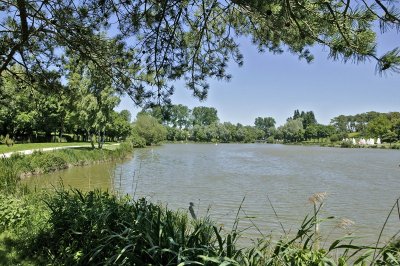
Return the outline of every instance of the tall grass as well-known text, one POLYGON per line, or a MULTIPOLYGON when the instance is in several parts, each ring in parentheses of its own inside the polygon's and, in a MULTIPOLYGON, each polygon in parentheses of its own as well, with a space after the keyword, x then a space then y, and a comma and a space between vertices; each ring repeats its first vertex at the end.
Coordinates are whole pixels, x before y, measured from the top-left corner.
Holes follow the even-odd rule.
POLYGON ((16 189, 20 179, 19 176, 19 169, 16 162, 18 160, 14 157, 10 158, 8 158, 0 159, 0 191, 8 192, 13 191, 16 189))
POLYGON ((208 217, 195 219, 189 218, 188 213, 172 211, 143 199, 135 201, 128 197, 118 197, 107 192, 95 191, 84 193, 78 190, 66 190, 62 188, 53 194, 48 194, 45 198, 47 217, 40 230, 27 239, 21 239, 24 244, 20 252, 31 258, 33 264, 60 265, 245 265, 251 266, 258 265, 297 265, 301 266, 318 265, 400 265, 400 242, 395 241, 379 246, 366 246, 353 244, 354 237, 348 236, 332 241, 326 248, 321 248, 319 244, 321 233, 316 229, 320 223, 333 217, 322 218, 320 212, 324 202, 315 201, 315 209, 304 219, 295 235, 283 235, 278 241, 274 241, 268 236, 261 237, 245 248, 238 244, 241 238, 238 228, 239 221, 238 215, 231 230, 224 234, 208 217))
POLYGON ((50 214, 48 230, 43 231, 36 239, 35 252, 40 253, 55 265, 101 265, 105 264, 116 265, 176 265, 198 260, 200 255, 207 257, 216 254, 213 224, 208 219, 194 220, 189 220, 185 213, 173 212, 162 207, 148 202, 144 199, 133 201, 126 197, 119 198, 106 192, 94 191, 83 193, 78 190, 58 190, 55 195, 49 198, 46 202, 50 214))

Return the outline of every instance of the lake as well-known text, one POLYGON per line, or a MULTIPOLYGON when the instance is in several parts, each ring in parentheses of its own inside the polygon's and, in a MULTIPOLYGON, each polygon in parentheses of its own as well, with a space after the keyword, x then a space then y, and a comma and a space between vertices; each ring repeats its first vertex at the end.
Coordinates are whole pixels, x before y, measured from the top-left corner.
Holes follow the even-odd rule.
MULTIPOLYGON (((306 214, 311 213, 312 205, 307 199, 315 192, 326 192, 327 194, 321 217, 335 216, 336 219, 321 225, 322 236, 338 237, 350 232, 354 235, 361 236, 364 242, 372 243, 376 240, 390 210, 400 195, 400 152, 396 150, 364 149, 348 149, 307 146, 256 144, 167 144, 162 146, 135 150, 133 158, 119 163, 104 163, 86 167, 76 167, 48 175, 31 177, 26 181, 32 185, 43 187, 58 183, 62 178, 64 186, 78 187, 85 190, 96 188, 115 190, 123 194, 130 194, 136 198, 145 197, 154 202, 159 202, 173 209, 187 210, 190 202, 195 203, 195 210, 198 216, 209 215, 228 232, 243 200, 239 213, 241 229, 249 228, 243 233, 249 238, 256 238, 261 233, 278 237, 282 234, 281 222, 286 231, 296 232, 306 214), (335 226, 341 218, 348 218, 356 223, 349 229, 340 229, 335 226)), ((396 208, 384 231, 385 240, 400 229, 399 217, 396 208)))

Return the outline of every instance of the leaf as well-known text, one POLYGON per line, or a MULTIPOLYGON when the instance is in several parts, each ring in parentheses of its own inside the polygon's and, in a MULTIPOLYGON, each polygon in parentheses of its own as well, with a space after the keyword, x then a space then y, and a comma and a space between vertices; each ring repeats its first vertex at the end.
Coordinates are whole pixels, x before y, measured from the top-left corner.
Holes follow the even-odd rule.
POLYGON ((223 252, 223 244, 222 239, 216 227, 217 226, 213 226, 214 231, 216 235, 218 241, 220 252, 223 252))
POLYGON ((186 261, 184 262, 180 262, 182 263, 178 264, 178 266, 191 265, 203 265, 205 264, 195 261, 186 261))
POLYGON ((357 264, 363 262, 369 257, 373 254, 373 250, 371 249, 366 252, 355 261, 354 264, 357 264))
POLYGON ((330 245, 329 250, 330 251, 334 249, 335 249, 335 247, 342 241, 339 239, 337 240, 336 240, 330 245))
POLYGON ((203 260, 203 261, 208 262, 214 262, 219 264, 220 262, 219 258, 214 257, 210 257, 203 255, 199 255, 197 256, 203 260))

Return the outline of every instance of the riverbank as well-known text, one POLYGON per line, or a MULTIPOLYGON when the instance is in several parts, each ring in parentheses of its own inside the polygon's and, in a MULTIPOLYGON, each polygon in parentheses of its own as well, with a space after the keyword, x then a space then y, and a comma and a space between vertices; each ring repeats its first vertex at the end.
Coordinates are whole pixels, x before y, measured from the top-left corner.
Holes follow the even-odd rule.
MULTIPOLYGON (((37 143, 32 145, 30 144, 23 144, 19 146, 15 147, 11 147, 11 149, 8 146, 7 149, 2 149, 3 153, 0 153, 0 157, 7 158, 11 157, 13 154, 28 155, 29 155, 35 152, 43 152, 54 151, 64 149, 71 149, 85 147, 91 147, 91 144, 83 143, 64 143, 64 145, 60 146, 61 143, 37 143), (3 152, 7 150, 12 150, 12 151, 7 152, 3 152), (74 145, 74 144, 78 144, 79 145, 74 145), (31 148, 27 147, 31 146, 31 148)), ((121 144, 119 143, 114 143, 110 144, 108 143, 103 145, 103 149, 113 149, 113 146, 118 146, 121 144)))
POLYGON ((279 142, 270 143, 263 141, 258 141, 249 143, 241 142, 230 142, 226 143, 222 142, 212 142, 190 141, 166 141, 165 144, 212 144, 216 145, 221 144, 280 144, 287 145, 310 146, 328 147, 335 148, 355 148, 378 149, 400 149, 400 143, 386 143, 371 145, 366 145, 354 144, 346 142, 316 142, 312 141, 292 142, 279 142))
POLYGON ((75 147, 72 149, 67 149, 64 147, 57 147, 50 148, 45 152, 41 150, 37 151, 28 150, 23 154, 19 152, 15 152, 8 157, 0 159, 0 187, 6 187, 15 183, 20 179, 28 176, 53 172, 69 168, 70 167, 88 165, 108 161, 118 160, 126 158, 132 151, 132 145, 127 143, 121 143, 116 149, 116 145, 112 146, 112 149, 93 149, 89 147, 75 147))

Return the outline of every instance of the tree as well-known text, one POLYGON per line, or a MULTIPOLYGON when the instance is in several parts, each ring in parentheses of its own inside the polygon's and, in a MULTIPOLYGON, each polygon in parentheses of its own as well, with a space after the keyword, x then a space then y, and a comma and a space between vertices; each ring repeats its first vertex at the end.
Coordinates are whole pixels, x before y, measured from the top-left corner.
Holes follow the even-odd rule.
POLYGON ((191 111, 188 107, 181 104, 177 104, 179 105, 173 105, 170 110, 171 115, 170 118, 170 122, 172 123, 173 127, 179 127, 179 129, 185 128, 189 127, 190 123, 190 115, 191 111))
POLYGON ((348 132, 348 119, 345 115, 341 115, 337 117, 332 118, 330 123, 340 132, 348 132))
POLYGON ((290 142, 297 142, 302 140, 304 136, 304 132, 302 120, 301 118, 297 119, 291 119, 287 121, 284 125, 280 127, 281 132, 282 130, 284 140, 290 142))
POLYGON ((126 109, 120 111, 122 112, 119 113, 119 117, 121 117, 125 122, 130 123, 132 118, 132 116, 129 110, 124 110, 126 109))
POLYGON ((265 135, 267 138, 272 135, 272 132, 275 127, 276 122, 274 118, 270 117, 266 117, 262 118, 263 117, 257 117, 254 123, 256 128, 264 131, 265 135))
POLYGON ((318 138, 318 127, 315 125, 312 125, 308 126, 305 130, 304 137, 308 140, 314 139, 318 138))
POLYGON ((111 117, 110 121, 107 125, 106 129, 107 135, 108 136, 114 141, 121 139, 125 140, 130 134, 132 130, 131 122, 131 113, 127 110, 123 110, 119 113, 118 113, 114 111, 111 113, 111 117))
POLYGON ((223 1, 213 0, 189 1, 173 0, 169 1, 151 0, 128 1, 124 0, 99 1, 95 0, 77 1, 48 0, 43 1, 12 0, 0 2, 0 49, 1 53, 0 74, 13 72, 12 65, 21 65, 29 77, 28 82, 50 83, 64 74, 63 61, 71 54, 94 65, 103 75, 112 78, 116 88, 127 93, 137 104, 166 103, 173 92, 172 82, 182 78, 195 97, 205 99, 208 89, 207 78, 230 79, 230 75, 227 71, 227 62, 232 59, 239 64, 243 64, 243 58, 238 47, 238 37, 245 36, 250 38, 260 51, 279 53, 286 49, 309 62, 314 58, 309 48, 316 44, 329 48, 329 57, 335 60, 360 62, 371 59, 376 60, 378 71, 400 71, 400 50, 396 47, 382 54, 377 54, 375 25, 379 24, 382 31, 398 28, 400 23, 399 8, 396 1, 341 1, 331 0, 323 1, 305 0, 301 2, 290 0, 286 1, 232 0, 223 1), (47 74, 51 68, 53 75, 47 74))
MULTIPOLYGON (((68 85, 78 96, 82 100, 75 102, 75 112, 73 116, 76 124, 77 124, 86 131, 87 139, 91 133, 91 139, 93 140, 97 138, 99 148, 101 148, 104 141, 106 127, 111 121, 111 115, 115 107, 119 104, 120 100, 116 94, 116 90, 113 85, 112 80, 107 76, 102 76, 101 72, 98 72, 96 67, 91 64, 85 64, 85 62, 81 62, 75 65, 69 64, 70 72, 68 81, 68 85)), ((72 58, 71 62, 76 62, 72 58)))
MULTIPOLYGON (((389 119, 388 119, 386 115, 380 115, 373 119, 369 122, 366 128, 367 133, 371 136, 376 138, 380 137, 381 138, 385 135, 387 135, 390 130, 391 130, 392 126, 389 119)), ((394 134, 390 134, 391 136, 394 134)))
POLYGON ((166 139, 167 132, 166 128, 159 123, 156 118, 146 114, 139 114, 136 119, 134 123, 133 129, 134 133, 141 137, 145 139, 147 145, 157 144, 166 139))
POLYGON ((308 126, 317 124, 317 122, 314 114, 313 111, 308 111, 306 112, 302 111, 300 112, 297 108, 294 112, 294 113, 293 117, 289 117, 287 120, 287 121, 291 120, 302 119, 303 127, 305 130, 308 126))
POLYGON ((303 120, 303 128, 306 129, 310 126, 312 125, 316 125, 317 123, 317 121, 313 112, 314 111, 309 111, 305 113, 301 117, 303 120))
MULTIPOLYGON (((334 126, 330 125, 326 125, 318 124, 316 125, 317 131, 317 135, 318 139, 325 138, 329 137, 336 133, 337 131, 334 126)), ((346 133, 344 133, 342 132, 341 136, 346 133)))
POLYGON ((206 107, 200 106, 202 107, 194 107, 192 111, 192 124, 195 125, 203 125, 205 126, 210 125, 219 121, 218 115, 217 114, 217 110, 213 107, 206 107))

